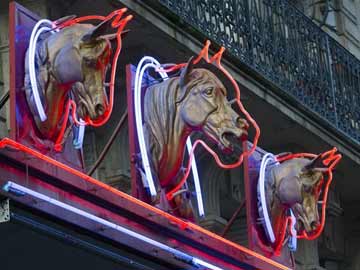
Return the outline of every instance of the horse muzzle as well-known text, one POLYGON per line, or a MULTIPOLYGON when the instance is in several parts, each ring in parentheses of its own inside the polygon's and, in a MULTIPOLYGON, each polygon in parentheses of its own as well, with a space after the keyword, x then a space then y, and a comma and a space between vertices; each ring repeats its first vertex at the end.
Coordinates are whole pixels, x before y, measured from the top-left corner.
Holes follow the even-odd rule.
MULTIPOLYGON (((76 98, 78 106, 77 112, 79 116, 83 119, 89 118, 92 120, 96 120, 102 117, 104 114, 106 110, 104 99, 102 95, 96 96, 90 94, 95 92, 97 91, 87 91, 84 85, 79 83, 78 82, 76 89, 77 90, 73 93, 77 96, 74 98, 76 98)), ((94 89, 90 89, 88 90, 92 90, 94 89)), ((103 91, 100 92, 103 93, 103 91)))
POLYGON ((105 111, 106 110, 104 105, 100 103, 98 104, 90 104, 90 105, 83 102, 80 102, 79 106, 78 111, 79 116, 83 119, 85 119, 88 117, 92 120, 96 120, 100 118, 104 115, 105 111))
POLYGON ((244 137, 247 137, 247 128, 249 127, 246 120, 242 119, 235 122, 237 123, 231 123, 224 121, 220 127, 216 128, 210 125, 205 125, 204 128, 205 133, 214 141, 218 144, 219 147, 223 152, 230 153, 234 151, 234 148, 241 148, 241 142, 244 137), (228 123, 228 125, 225 124, 228 123))
POLYGON ((301 204, 298 203, 293 206, 292 209, 296 217, 297 221, 297 231, 300 232, 304 230, 308 233, 314 232, 318 227, 320 225, 320 221, 317 213, 315 212, 311 214, 306 212, 301 204))

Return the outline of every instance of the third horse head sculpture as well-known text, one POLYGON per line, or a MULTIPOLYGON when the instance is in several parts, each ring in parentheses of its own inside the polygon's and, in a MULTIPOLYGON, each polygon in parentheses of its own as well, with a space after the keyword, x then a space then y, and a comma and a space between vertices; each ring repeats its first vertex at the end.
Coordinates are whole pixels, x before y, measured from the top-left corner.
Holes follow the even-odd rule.
MULTIPOLYGON (((269 231, 267 231, 268 236, 272 243, 277 254, 280 250, 284 241, 287 229, 288 223, 289 210, 291 210, 296 221, 295 229, 297 233, 298 238, 314 239, 319 236, 324 226, 325 220, 325 213, 328 191, 332 178, 332 170, 341 159, 341 155, 336 152, 336 148, 309 159, 309 157, 302 157, 301 154, 295 154, 294 158, 290 155, 281 161, 281 157, 278 159, 280 163, 270 168, 264 180, 265 199, 264 201, 266 205, 261 205, 260 212, 265 211, 261 208, 266 207, 269 212, 268 216, 271 223, 273 237, 269 236, 269 231), (319 204, 321 208, 319 217, 319 204)), ((261 192, 258 197, 261 199, 261 192)), ((260 176, 259 183, 262 181, 260 176)))
MULTIPOLYGON (((186 138, 195 131, 199 131, 219 145, 223 150, 232 148, 231 144, 224 136, 231 134, 239 138, 247 132, 248 125, 246 120, 240 117, 231 107, 227 99, 227 90, 215 74, 206 69, 200 68, 193 69, 192 58, 183 69, 179 77, 174 77, 150 87, 146 91, 144 103, 144 122, 145 138, 153 172, 157 179, 156 187, 159 195, 162 190, 166 193, 178 185, 183 175, 182 165, 184 157, 186 138)), ((193 211, 190 203, 189 192, 180 192, 175 193, 169 204, 176 215, 189 219, 193 219, 193 211)))

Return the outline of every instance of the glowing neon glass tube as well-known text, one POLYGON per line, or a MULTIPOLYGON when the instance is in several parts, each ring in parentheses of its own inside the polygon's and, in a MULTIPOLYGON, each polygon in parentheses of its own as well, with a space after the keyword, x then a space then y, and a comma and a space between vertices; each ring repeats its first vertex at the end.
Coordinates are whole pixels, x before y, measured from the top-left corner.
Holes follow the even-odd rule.
POLYGON ((122 226, 109 221, 105 219, 101 218, 83 210, 62 202, 40 193, 15 183, 10 181, 9 181, 4 185, 3 190, 7 192, 11 192, 17 195, 29 195, 33 197, 41 200, 61 208, 78 215, 86 218, 122 233, 158 248, 167 252, 172 253, 174 257, 180 258, 180 259, 193 265, 198 265, 214 270, 223 270, 219 267, 203 260, 176 249, 136 232, 122 226))
POLYGON ((36 44, 37 40, 42 32, 49 31, 51 31, 52 26, 53 28, 53 24, 50 20, 44 19, 37 21, 32 31, 29 43, 28 62, 29 73, 30 81, 31 86, 35 104, 39 117, 41 121, 45 121, 47 118, 44 108, 41 102, 36 78, 35 67, 35 58, 36 44), (44 24, 49 26, 51 27, 42 27, 38 30, 39 27, 44 24))
POLYGON ((296 251, 297 249, 297 239, 296 222, 296 218, 292 210, 290 208, 290 216, 292 221, 291 224, 290 231, 291 229, 291 234, 288 245, 290 250, 292 251, 296 251))
MULTIPOLYGON (((202 195, 199 177, 196 163, 195 156, 194 154, 192 161, 191 160, 192 172, 194 181, 196 196, 197 199, 199 216, 202 217, 205 215, 203 203, 202 195)), ((192 146, 191 139, 189 135, 186 142, 187 148, 189 155, 191 154, 192 146)))
MULTIPOLYGON (((55 25, 52 21, 46 19, 42 19, 37 22, 33 28, 29 42, 28 53, 28 65, 30 82, 31 88, 33 95, 36 109, 38 113, 40 119, 43 123, 47 118, 44 107, 41 101, 39 91, 37 80, 36 78, 35 65, 36 44, 38 39, 43 32, 48 32, 52 34, 55 32, 59 31, 59 29, 54 29, 55 25), (41 25, 49 25, 42 27, 40 28, 41 25)), ((80 149, 83 144, 85 129, 81 124, 80 126, 73 143, 76 149, 80 149)), ((85 123, 81 118, 80 121, 81 123, 85 123)))
MULTIPOLYGON (((155 70, 159 70, 161 66, 159 62, 154 58, 149 56, 145 56, 138 63, 135 75, 134 97, 135 101, 134 104, 136 128, 137 130, 139 146, 147 183, 151 196, 155 197, 157 193, 155 187, 154 182, 146 149, 143 127, 142 111, 141 109, 142 105, 141 98, 141 93, 142 79, 147 68, 154 68, 155 70)), ((195 158, 193 158, 191 163, 192 167, 192 172, 195 185, 196 195, 197 198, 199 215, 204 217, 204 210, 202 197, 200 183, 195 158)), ((191 152, 192 146, 190 137, 188 137, 186 143, 189 156, 191 152)), ((157 73, 165 80, 169 77, 166 72, 161 71, 157 73)))
POLYGON ((196 232, 204 234, 207 237, 209 237, 229 246, 241 252, 245 253, 245 256, 251 256, 280 269, 287 270, 291 269, 279 263, 260 254, 224 238, 201 227, 188 221, 185 221, 159 209, 135 198, 91 177, 91 176, 85 174, 62 163, 36 151, 17 142, 5 137, 0 142, 0 149, 7 147, 11 149, 23 152, 52 165, 59 169, 63 170, 80 178, 84 181, 104 190, 108 191, 122 199, 126 200, 137 207, 139 206, 166 219, 174 224, 177 224, 179 228, 183 230, 188 228, 196 232))
POLYGON ((269 214, 267 207, 265 191, 265 175, 266 167, 267 165, 270 161, 275 162, 277 161, 275 156, 270 153, 268 153, 263 156, 260 167, 258 183, 258 189, 260 202, 262 210, 262 215, 264 220, 265 230, 270 242, 273 243, 276 241, 274 233, 270 219, 269 214))

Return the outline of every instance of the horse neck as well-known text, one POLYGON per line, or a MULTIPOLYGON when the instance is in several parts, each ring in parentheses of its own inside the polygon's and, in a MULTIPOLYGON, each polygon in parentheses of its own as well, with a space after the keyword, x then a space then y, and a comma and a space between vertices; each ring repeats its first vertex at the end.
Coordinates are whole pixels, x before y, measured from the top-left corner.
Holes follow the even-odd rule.
POLYGON ((155 142, 155 148, 151 152, 155 170, 162 187, 176 184, 178 180, 178 175, 182 164, 185 148, 186 140, 191 131, 182 119, 179 113, 179 109, 176 103, 176 99, 178 83, 178 79, 173 78, 162 84, 148 90, 147 94, 145 98, 145 102, 148 106, 145 114, 147 125, 151 127, 152 141, 155 142))
POLYGON ((56 136, 56 135, 60 129, 61 123, 66 120, 64 118, 66 107, 67 95, 72 86, 68 85, 61 86, 57 85, 55 81, 51 81, 45 92, 46 106, 46 111, 47 117, 46 124, 50 132, 51 137, 56 136))
MULTIPOLYGON (((44 98, 45 104, 45 111, 47 118, 44 122, 37 121, 37 125, 39 129, 44 136, 49 139, 56 139, 57 136, 61 128, 61 124, 64 119, 65 109, 68 91, 71 89, 71 84, 65 85, 59 85, 56 81, 55 77, 52 75, 51 70, 46 70, 46 76, 47 80, 43 84, 42 90, 44 98)), ((47 61, 50 61, 53 65, 53 60, 56 54, 57 50, 49 52, 49 48, 48 41, 44 41, 41 48, 46 52, 47 61)), ((57 41, 50 43, 56 48, 60 47, 57 41)))
POLYGON ((286 210, 287 212, 288 208, 289 207, 282 205, 278 198, 274 197, 273 200, 273 205, 271 211, 271 219, 273 230, 275 234, 276 241, 279 241, 281 232, 284 228, 286 215, 286 210))
POLYGON ((173 118, 173 122, 168 124, 170 128, 167 134, 168 135, 163 143, 163 151, 159 163, 159 178, 162 185, 167 184, 176 185, 178 181, 180 181, 179 177, 177 177, 181 168, 183 160, 186 144, 186 140, 190 133, 189 129, 188 129, 178 113, 175 114, 177 115, 173 118), (171 181, 171 183, 168 182, 171 181))

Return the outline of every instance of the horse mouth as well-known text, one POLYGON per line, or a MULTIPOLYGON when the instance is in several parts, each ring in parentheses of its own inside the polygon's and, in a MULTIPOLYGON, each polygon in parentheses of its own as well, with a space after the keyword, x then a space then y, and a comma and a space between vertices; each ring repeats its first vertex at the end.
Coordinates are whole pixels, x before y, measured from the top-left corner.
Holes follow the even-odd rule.
POLYGON ((219 130, 212 128, 208 126, 205 126, 204 129, 206 135, 212 140, 216 143, 217 143, 219 148, 225 153, 233 153, 234 151, 234 147, 238 148, 240 146, 241 148, 241 138, 242 136, 247 134, 247 132, 243 130, 235 128, 235 129, 230 128, 226 128, 219 130))
POLYGON ((312 222, 312 224, 311 224, 302 218, 298 218, 297 221, 297 231, 300 232, 305 230, 308 234, 309 233, 313 232, 318 228, 319 224, 318 222, 312 222))
POLYGON ((293 208, 297 223, 296 228, 298 232, 304 231, 304 230, 308 233, 314 232, 318 227, 319 226, 319 222, 317 221, 310 222, 304 211, 302 210, 302 206, 298 204, 293 208))
POLYGON ((77 111, 79 116, 83 119, 85 119, 88 115, 90 118, 90 119, 94 120, 98 117, 95 111, 95 109, 92 105, 87 103, 84 99, 80 98, 80 100, 77 111))
POLYGON ((101 104, 94 105, 89 95, 79 95, 78 98, 78 107, 77 112, 79 116, 83 119, 87 119, 85 118, 88 117, 92 120, 96 120, 97 119, 103 115, 105 111, 105 107, 101 104))

